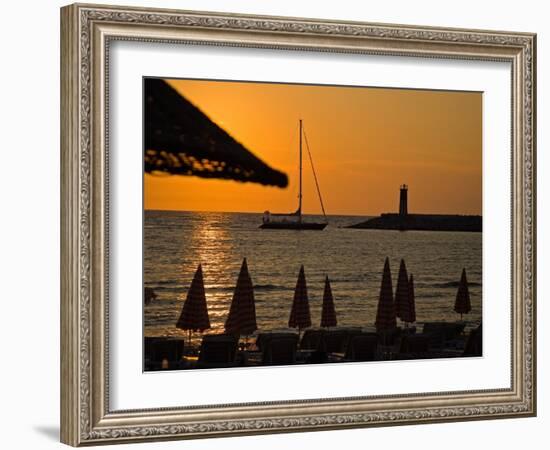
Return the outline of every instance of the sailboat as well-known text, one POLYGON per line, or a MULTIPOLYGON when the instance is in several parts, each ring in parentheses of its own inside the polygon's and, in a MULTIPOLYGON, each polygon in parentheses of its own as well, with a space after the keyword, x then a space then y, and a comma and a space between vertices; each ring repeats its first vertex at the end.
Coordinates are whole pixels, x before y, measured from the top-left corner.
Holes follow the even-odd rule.
MULTIPOLYGON (((328 224, 319 187, 311 155, 308 148, 308 153, 310 160, 320 202, 324 217, 324 222, 312 222, 303 220, 302 209, 302 158, 302 148, 303 126, 301 118, 299 124, 299 193, 298 197, 299 201, 298 208, 295 212, 286 214, 278 213, 271 213, 265 210, 263 217, 263 222, 259 228, 266 229, 297 230, 323 230, 328 224)), ((307 145, 307 137, 306 142, 307 145)))

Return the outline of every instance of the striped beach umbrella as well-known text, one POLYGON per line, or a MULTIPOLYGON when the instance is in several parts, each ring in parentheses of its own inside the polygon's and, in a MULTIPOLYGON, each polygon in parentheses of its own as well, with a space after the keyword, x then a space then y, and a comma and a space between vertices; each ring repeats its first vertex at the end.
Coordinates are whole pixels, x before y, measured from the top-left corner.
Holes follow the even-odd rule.
POLYGON ((177 328, 189 331, 189 340, 191 340, 191 331, 203 331, 210 328, 210 324, 206 301, 202 267, 200 263, 196 271, 187 294, 180 316, 176 324, 177 328))
POLYGON ((465 268, 463 268, 461 278, 459 284, 455 302, 454 311, 460 314, 462 319, 463 314, 469 313, 471 309, 470 296, 469 292, 468 285, 465 268))
POLYGON ((396 320, 391 274, 389 263, 389 258, 386 258, 383 273, 381 286, 377 310, 376 320, 375 324, 377 331, 381 331, 394 329, 396 326, 396 320))
POLYGON ((406 321, 403 317, 404 315, 406 316, 408 308, 409 302, 409 294, 408 277, 405 263, 403 258, 401 259, 396 289, 395 294, 395 303, 396 317, 399 317, 402 321, 406 321))
POLYGON ((413 275, 411 274, 409 279, 408 286, 408 299, 409 299, 407 312, 402 315, 402 320, 409 323, 412 323, 416 321, 415 295, 414 288, 414 284, 413 275))
POLYGON ((331 288, 330 283, 328 276, 326 276, 325 283, 323 299, 322 307, 321 320, 320 326, 328 328, 329 327, 333 327, 337 325, 336 312, 335 313, 334 301, 331 288))
POLYGON ((244 258, 242 264, 233 296, 232 302, 230 308, 229 314, 225 323, 225 329, 226 333, 236 335, 248 335, 253 333, 257 328, 255 302, 252 280, 249 274, 246 258, 244 258))
POLYGON ((307 328, 311 326, 311 321, 307 288, 304 270, 304 266, 302 264, 299 274, 294 294, 294 297, 288 325, 291 328, 298 328, 299 332, 302 329, 307 328))

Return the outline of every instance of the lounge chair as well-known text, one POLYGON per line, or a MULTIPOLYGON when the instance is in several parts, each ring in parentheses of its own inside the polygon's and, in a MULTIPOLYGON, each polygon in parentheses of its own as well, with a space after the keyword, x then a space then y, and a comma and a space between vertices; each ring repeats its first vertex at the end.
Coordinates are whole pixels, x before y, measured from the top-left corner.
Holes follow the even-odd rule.
POLYGON ((208 335, 204 336, 201 343, 197 367, 202 368, 231 367, 236 365, 236 355, 238 342, 238 338, 232 335, 226 334, 219 335, 208 335))
POLYGON ((322 329, 307 329, 304 333, 300 342, 300 350, 315 350, 319 349, 319 348, 323 333, 326 331, 322 329))
POLYGON ((431 340, 430 336, 423 334, 416 334, 414 335, 404 335, 402 338, 400 348, 400 353, 424 353, 428 352, 430 348, 431 340))
POLYGON ((348 361, 372 361, 376 359, 378 342, 378 337, 375 333, 363 334, 353 336, 348 343, 344 359, 348 361))
POLYGON ((471 330, 467 341, 464 349, 463 356, 482 356, 482 326, 481 324, 475 329, 471 330))
POLYGON ((179 363, 184 353, 184 340, 180 338, 156 337, 144 337, 144 357, 146 370, 158 370, 162 368, 162 361, 168 361, 168 368, 175 368, 179 363))
POLYGON ((394 346, 398 344, 401 338, 401 335, 403 330, 399 327, 394 327, 396 328, 381 331, 377 332, 379 343, 380 345, 389 346, 394 346))
POLYGON ((256 346, 259 351, 263 352, 267 345, 273 338, 293 336, 297 339, 299 334, 292 332, 282 332, 269 332, 259 333, 256 339, 256 346))
POLYGON ((334 330, 332 331, 327 331, 323 333, 320 342, 318 350, 328 353, 345 353, 346 345, 348 341, 348 333, 344 330, 334 330))
MULTIPOLYGON (((346 337, 344 344, 344 350, 343 348, 344 353, 346 352, 351 342, 356 336, 363 335, 365 334, 360 327, 351 327, 345 329, 346 337)), ((373 335, 377 335, 374 333, 367 333, 373 335)))
POLYGON ((288 334, 285 336, 275 336, 265 342, 262 349, 262 365, 273 365, 292 364, 296 362, 296 358, 298 339, 297 335, 288 334))
POLYGON ((464 323, 447 322, 429 322, 424 324, 423 329, 423 333, 432 336, 432 344, 433 348, 444 348, 447 344, 460 338, 464 329, 465 325, 464 323))

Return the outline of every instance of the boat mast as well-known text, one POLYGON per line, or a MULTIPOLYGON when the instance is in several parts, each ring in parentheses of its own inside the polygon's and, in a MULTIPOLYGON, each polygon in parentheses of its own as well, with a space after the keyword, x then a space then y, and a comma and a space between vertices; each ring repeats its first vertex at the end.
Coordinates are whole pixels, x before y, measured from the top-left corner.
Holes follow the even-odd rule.
POLYGON ((301 224, 302 218, 302 119, 300 119, 299 122, 299 134, 300 132, 299 139, 299 206, 298 211, 299 215, 298 219, 301 224))
POLYGON ((316 173, 309 145, 306 132, 303 129, 303 134, 305 142, 306 148, 307 149, 310 162, 316 187, 320 203, 324 218, 326 223, 328 223, 325 210, 323 201, 316 173))

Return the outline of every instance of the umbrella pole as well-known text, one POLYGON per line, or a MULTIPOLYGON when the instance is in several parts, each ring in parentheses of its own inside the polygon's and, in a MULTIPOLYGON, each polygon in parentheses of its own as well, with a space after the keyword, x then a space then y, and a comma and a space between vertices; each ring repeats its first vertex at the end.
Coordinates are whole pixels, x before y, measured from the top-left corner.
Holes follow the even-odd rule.
POLYGON ((244 337, 244 343, 242 353, 241 352, 242 359, 241 364, 242 362, 243 366, 247 366, 248 362, 248 339, 249 335, 247 333, 244 337))

